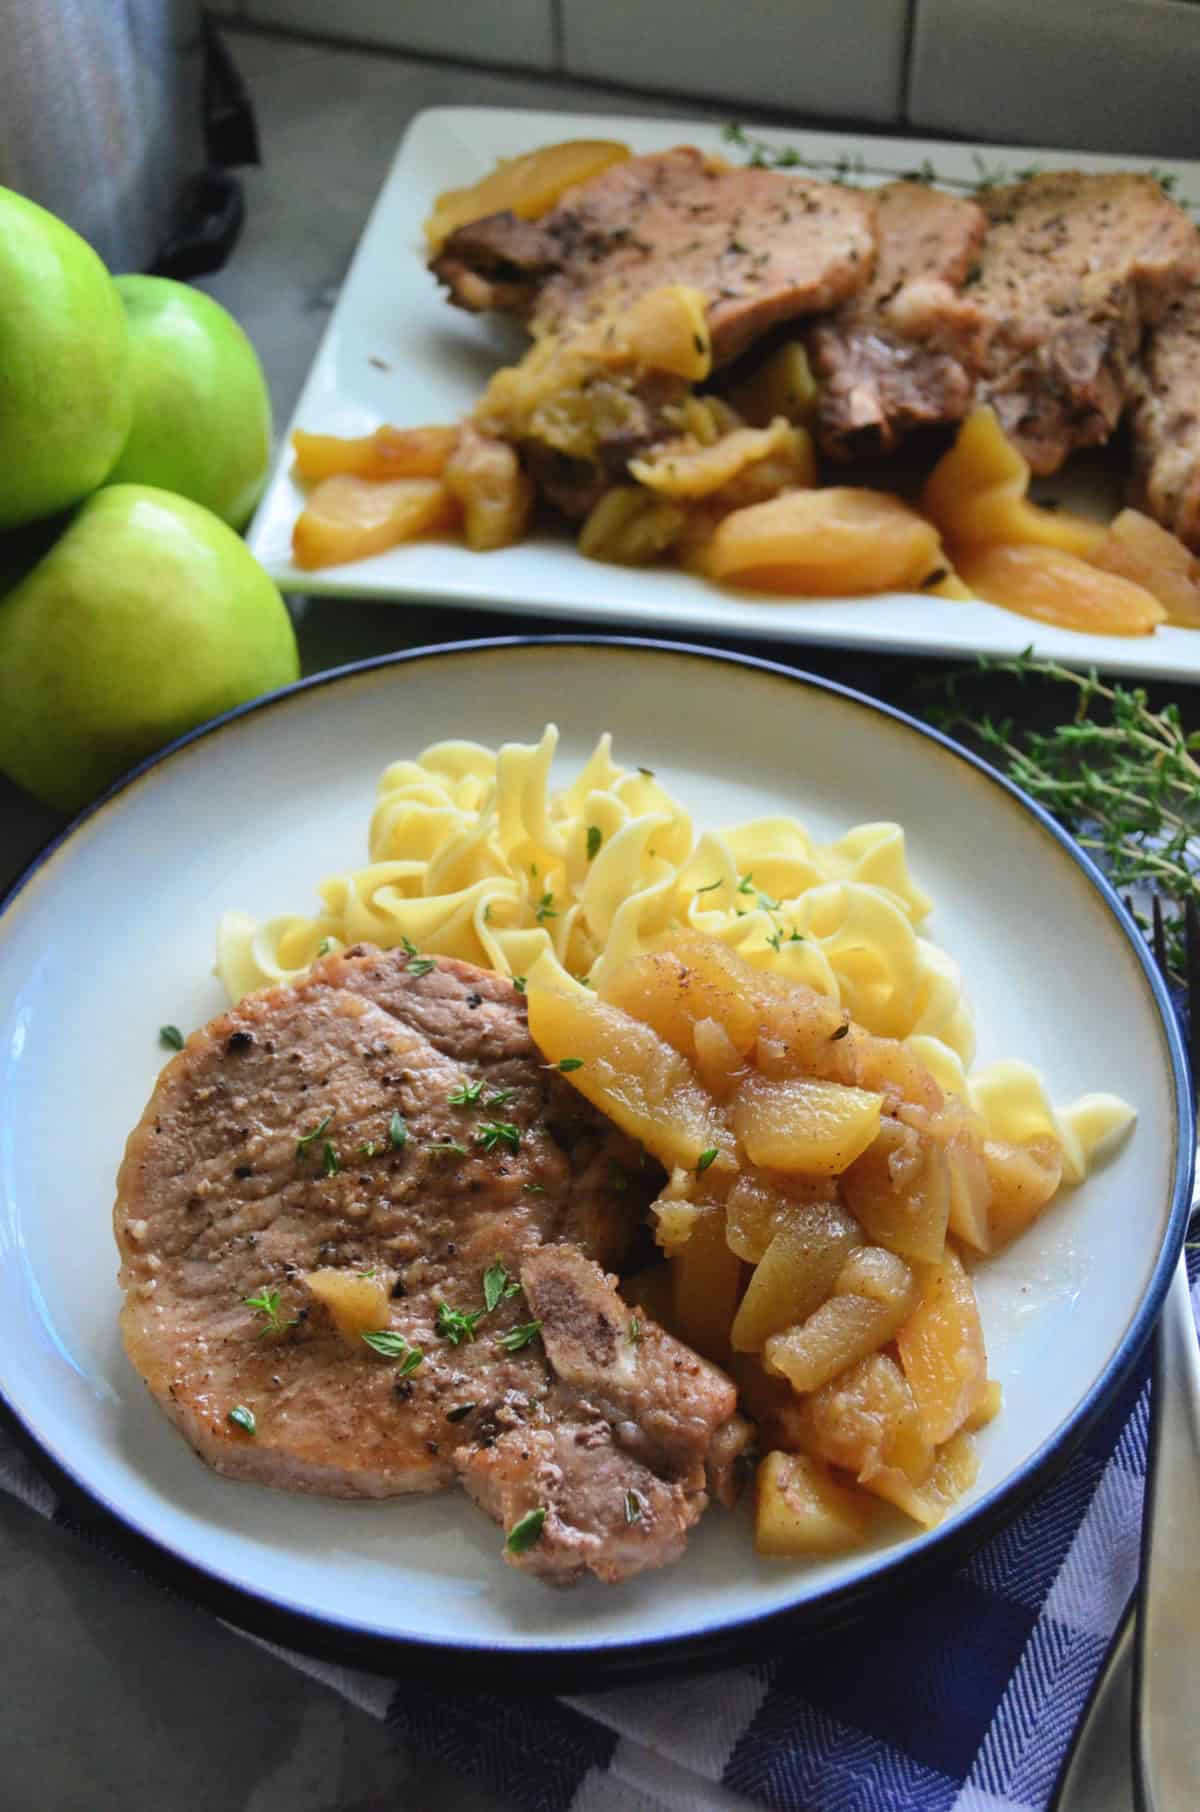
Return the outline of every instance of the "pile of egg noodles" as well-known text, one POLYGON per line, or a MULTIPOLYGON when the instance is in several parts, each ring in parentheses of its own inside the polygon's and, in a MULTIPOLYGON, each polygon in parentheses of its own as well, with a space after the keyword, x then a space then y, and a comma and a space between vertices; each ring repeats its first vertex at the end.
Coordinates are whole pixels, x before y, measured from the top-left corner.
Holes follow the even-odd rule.
POLYGON ((974 1034, 955 962, 916 931, 933 906, 909 873, 904 832, 896 823, 859 824, 832 844, 818 845, 797 820, 773 816, 695 838, 690 816, 647 769, 618 767, 605 733, 571 785, 554 792, 550 778, 559 732, 549 725, 536 745, 508 743, 496 751, 463 739, 440 742, 383 772, 369 832, 369 865, 322 881, 318 916, 281 916, 261 923, 238 911, 224 914, 218 932, 217 973, 234 1002, 252 990, 299 979, 320 955, 362 942, 460 958, 500 973, 565 988, 602 987, 606 976, 675 928, 686 927, 722 940, 753 964, 837 999, 869 1032, 905 1040, 946 1092, 969 1098, 993 1136, 1021 1143, 1048 1133, 1064 1148, 1064 1181, 1081 1181, 1093 1152, 1129 1124, 1133 1110, 1113 1095, 1089 1094, 1066 1107, 1053 1107, 1036 1070, 1014 1060, 970 1074, 974 1034))

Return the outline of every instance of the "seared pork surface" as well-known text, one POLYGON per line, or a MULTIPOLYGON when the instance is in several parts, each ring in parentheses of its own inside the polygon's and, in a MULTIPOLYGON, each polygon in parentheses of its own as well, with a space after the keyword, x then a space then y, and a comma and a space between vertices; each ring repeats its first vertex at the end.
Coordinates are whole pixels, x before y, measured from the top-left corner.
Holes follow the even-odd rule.
POLYGON ((821 384, 818 432, 822 449, 838 459, 890 452, 909 432, 925 424, 957 421, 969 410, 975 388, 970 353, 979 326, 979 312, 961 288, 976 259, 988 224, 983 210, 974 202, 945 194, 925 184, 895 181, 874 192, 878 207, 879 252, 872 282, 811 331, 809 346, 813 369, 821 384))
POLYGON ((1172 304, 1160 322, 1149 331, 1134 376, 1133 432, 1135 460, 1135 494, 1153 516, 1195 552, 1200 553, 1200 293, 1194 292, 1172 304))
POLYGON ((555 1355, 571 1353, 576 1300, 588 1294, 592 1318, 625 1328, 630 1315, 591 1258, 616 1263, 642 1218, 657 1177, 633 1146, 542 1061, 529 1037, 522 997, 502 978, 443 957, 432 965, 363 947, 322 961, 299 985, 254 994, 198 1032, 166 1068, 124 1155, 114 1215, 125 1301, 121 1325, 129 1356, 162 1407, 204 1459, 224 1474, 284 1488, 361 1499, 440 1489, 465 1476, 474 1495, 495 1511, 514 1499, 475 1488, 479 1460, 501 1445, 518 1495, 530 1478, 526 1436, 561 1453, 546 1560, 526 1563, 550 1576, 574 1578, 589 1569, 611 1579, 675 1556, 705 1500, 691 1448, 669 1431, 688 1426, 703 1464, 706 1436, 733 1412, 732 1385, 684 1348, 674 1351, 688 1388, 648 1364, 667 1336, 648 1336, 631 1394, 624 1350, 615 1346, 612 1388, 558 1373, 555 1355), (340 1332, 304 1278, 317 1269, 373 1278, 397 1349, 390 1357, 340 1332), (646 1497, 645 1528, 620 1520, 614 1542, 604 1538, 593 1468, 578 1456, 609 1447, 613 1477, 646 1497), (536 1301, 542 1251, 576 1263, 574 1291, 536 1301), (465 1331, 446 1312, 469 1316, 484 1308, 484 1272, 499 1262, 516 1287, 465 1331), (568 1528, 588 1534, 557 1561, 568 1528), (238 1408, 252 1413, 253 1433, 229 1418, 238 1408), (408 1370, 404 1342, 424 1359, 408 1370))
POLYGON ((494 1442, 459 1453, 462 1482, 477 1501, 508 1528, 533 1510, 547 1511, 539 1539, 526 1550, 507 1556, 513 1564, 554 1583, 570 1583, 588 1571, 609 1582, 680 1557, 689 1530, 706 1506, 706 1463, 715 1433, 733 1417, 737 1394, 730 1380, 639 1312, 628 1310, 601 1269, 570 1245, 542 1246, 520 1270, 525 1299, 537 1319, 554 1383, 538 1417, 500 1433, 494 1442))
POLYGON ((871 278, 876 254, 875 201, 866 193, 777 170, 732 168, 689 147, 631 159, 567 193, 552 211, 535 224, 499 214, 452 233, 431 266, 457 303, 473 310, 499 308, 525 317, 535 335, 597 314, 665 284, 691 285, 706 294, 714 366, 725 364, 778 322, 826 311, 861 288, 871 278))
POLYGON ((1114 430, 1131 390, 1131 368, 1144 328, 1157 321, 1200 277, 1200 237, 1189 218, 1148 174, 1065 172, 1043 173, 983 197, 989 227, 979 259, 978 279, 967 291, 981 312, 979 401, 987 401, 1036 473, 1055 472, 1074 448, 1104 443, 1114 430))

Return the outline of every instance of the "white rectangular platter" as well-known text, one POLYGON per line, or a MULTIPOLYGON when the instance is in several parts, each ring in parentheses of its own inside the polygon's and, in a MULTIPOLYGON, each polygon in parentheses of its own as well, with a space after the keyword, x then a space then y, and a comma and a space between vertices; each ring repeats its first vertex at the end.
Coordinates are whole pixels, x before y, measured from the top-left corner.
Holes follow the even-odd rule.
MULTIPOLYGON (((367 225, 249 533, 251 549, 285 591, 489 608, 555 624, 736 637, 940 656, 1009 655, 1028 647, 1071 664, 1170 679, 1200 679, 1200 633, 1167 626, 1142 639, 1094 636, 1043 626, 980 601, 956 602, 908 593, 856 599, 785 601, 730 590, 670 568, 628 569, 584 560, 567 534, 541 533, 520 545, 484 555, 437 540, 410 544, 353 564, 306 573, 291 562, 291 531, 305 496, 291 476, 291 428, 355 436, 384 423, 403 426, 452 421, 470 411, 495 367, 519 356, 524 337, 510 325, 452 309, 425 266, 421 225, 437 192, 475 182, 497 161, 541 144, 579 136, 615 138, 644 153, 686 142, 737 158, 716 124, 486 108, 449 108, 419 114, 404 139, 367 225)), ((1030 167, 1147 168, 1151 159, 812 132, 799 128, 761 131, 762 140, 799 150, 808 169, 870 184, 932 166, 940 183, 962 189, 1030 167)), ((1102 513, 1119 506, 1119 486, 1097 466, 1047 482, 1064 501, 1102 513)), ((1179 200, 1200 199, 1200 162, 1170 164, 1179 200)))

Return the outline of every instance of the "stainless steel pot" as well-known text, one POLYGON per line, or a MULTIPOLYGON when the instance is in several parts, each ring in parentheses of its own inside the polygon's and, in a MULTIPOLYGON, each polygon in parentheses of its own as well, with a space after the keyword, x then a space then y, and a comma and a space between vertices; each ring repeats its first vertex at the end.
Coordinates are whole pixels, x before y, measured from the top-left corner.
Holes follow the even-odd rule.
POLYGON ((244 97, 229 93, 237 78, 198 0, 0 0, 0 182, 38 201, 83 234, 114 271, 154 269, 184 276, 217 267, 235 239, 242 215, 237 181, 213 169, 214 164, 256 161, 253 129, 244 97))

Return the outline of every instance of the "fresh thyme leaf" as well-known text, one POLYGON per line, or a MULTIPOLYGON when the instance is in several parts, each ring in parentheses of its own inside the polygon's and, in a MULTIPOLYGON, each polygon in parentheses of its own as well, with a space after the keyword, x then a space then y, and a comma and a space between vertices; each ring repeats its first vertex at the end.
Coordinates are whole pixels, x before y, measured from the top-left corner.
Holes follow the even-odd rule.
POLYGON ((386 1329, 362 1331, 361 1338, 379 1356, 400 1361, 399 1377, 406 1377, 420 1367, 424 1359, 423 1350, 413 1346, 400 1331, 386 1329))
MULTIPOLYGON (((928 157, 917 168, 898 173, 893 165, 870 163, 862 153, 843 154, 835 158, 810 156, 794 145, 779 146, 750 132, 734 121, 723 128, 723 139, 740 151, 752 168, 802 168, 811 172, 832 175, 837 182, 858 181, 869 175, 893 180, 900 174, 906 181, 937 185, 952 190, 983 192, 1005 183, 1025 180, 1041 171, 1037 163, 1010 169, 999 165, 989 167, 976 157, 976 178, 965 178, 937 169, 928 157)), ((1184 207, 1193 207, 1192 201, 1175 195, 1178 179, 1177 174, 1154 167, 1147 172, 1184 207)))
POLYGON ((637 1344, 642 1339, 642 1331, 640 1318, 634 1314, 631 1318, 627 1328, 627 1339, 630 1344, 637 1344))
POLYGON ((566 1057, 558 1061, 556 1067, 560 1072, 569 1073, 584 1066, 584 1060, 574 1057, 566 1057))
POLYGON ((542 896, 535 911, 535 918, 541 924, 547 919, 558 916, 557 911, 553 904, 554 896, 552 892, 547 891, 542 896))
POLYGON ((332 1141, 326 1139, 323 1143, 322 1172, 327 1178, 339 1173, 342 1167, 340 1160, 332 1141))
POLYGON ((183 1048, 185 1040, 179 1028, 173 1024, 167 1024, 160 1027, 159 1032, 160 1043, 167 1047, 177 1051, 183 1048))
POLYGON ((406 935, 401 938, 401 946, 409 960, 405 966, 406 972, 415 976, 421 976, 427 974, 437 967, 436 963, 433 959, 422 957, 417 947, 406 935))
POLYGON ((777 929, 766 939, 769 946, 773 948, 778 953, 784 938, 781 931, 777 929))
POLYGON ((483 1103, 484 1108, 492 1108, 503 1105, 513 1098, 516 1091, 512 1087, 494 1091, 483 1103))
POLYGON ((526 1192, 533 1194, 542 1194, 546 1193, 545 1187, 540 1184, 532 1182, 527 1182, 522 1186, 526 1192))
POLYGON ((703 887, 694 890, 697 896, 720 888, 723 884, 723 877, 703 887))
POLYGON ((602 839, 602 833, 599 826, 593 825, 588 827, 586 837, 587 860, 593 860, 601 847, 602 839))
POLYGON ((697 1159, 696 1170, 697 1174, 702 1174, 715 1160, 719 1153, 717 1147, 711 1147, 704 1150, 697 1159))
POLYGON ((446 1097, 449 1104, 458 1106, 475 1104, 479 1100, 484 1084, 482 1080, 462 1084, 446 1097))
POLYGON ((748 872, 739 879, 737 890, 740 894, 752 894, 755 890, 752 884, 752 873, 748 872))
POLYGON ((655 772, 646 766, 638 765, 637 772, 644 777, 648 779, 655 779, 655 772))
POLYGON ((500 1121, 481 1122, 476 1131, 476 1137, 486 1151, 492 1151, 497 1145, 501 1145, 514 1154, 520 1150, 521 1136, 518 1127, 512 1123, 500 1121))
POLYGON ((483 1308, 477 1311, 465 1312, 452 1308, 442 1300, 437 1305, 436 1332, 456 1346, 473 1340, 478 1323, 487 1311, 483 1308))
POLYGON ((529 1511, 514 1524, 506 1539, 506 1547, 509 1553, 520 1555, 535 1545, 539 1538, 548 1512, 544 1506, 529 1511))
POLYGON ((485 1272, 483 1278, 484 1299, 486 1311, 490 1313, 502 1302, 518 1294, 521 1287, 518 1281, 511 1277, 503 1263, 497 1260, 485 1272))
POLYGON ((401 1149, 406 1145, 409 1135, 407 1124, 403 1116, 397 1111, 391 1115, 388 1131, 389 1142, 394 1149, 401 1149))
POLYGON ((759 891, 757 895, 759 905, 766 911, 771 912, 779 910, 781 902, 772 898, 764 892, 759 891))
POLYGON ((256 1432, 256 1419, 253 1411, 246 1406, 239 1404, 230 1409, 227 1415, 227 1419, 230 1423, 243 1430, 247 1434, 253 1436, 256 1432))
POLYGON ((988 758, 1063 824, 1099 861, 1118 892, 1159 896, 1163 902, 1169 971, 1181 984, 1186 974, 1183 924, 1187 902, 1200 903, 1200 866, 1196 840, 1200 833, 1200 732, 1185 729, 1177 703, 1153 709, 1144 688, 1103 682, 1095 671, 1079 672, 1026 651, 1015 658, 980 661, 981 670, 1012 675, 1023 682, 1065 689, 1067 704, 1062 720, 1048 733, 973 714, 964 692, 971 676, 954 676, 943 684, 943 700, 930 714, 942 729, 970 732, 988 758))
POLYGON ((300 1159, 305 1157, 309 1149, 326 1131, 332 1120, 332 1114, 325 1116, 317 1125, 298 1139, 296 1146, 296 1157, 300 1159))
POLYGON ((259 1331, 259 1337, 280 1334, 297 1325, 298 1316, 285 1323, 281 1319, 279 1311, 281 1297, 278 1289, 272 1290, 265 1288, 255 1295, 244 1298, 243 1302, 264 1318, 264 1324, 259 1331))
POLYGON ((511 978, 513 987, 519 993, 524 994, 526 990, 526 978, 523 976, 514 976, 511 978))
POLYGON ((380 1149, 379 1145, 374 1141, 367 1141, 357 1147, 354 1155, 365 1158, 370 1158, 376 1155, 380 1149))
POLYGON ((625 1492, 624 1507, 626 1524, 633 1525, 641 1520, 643 1512, 642 1500, 638 1492, 632 1487, 625 1492))
POLYGON ((464 1156, 469 1155, 467 1147, 454 1140, 446 1139, 446 1140, 430 1142, 427 1149, 431 1152, 464 1156))
POLYGON ((514 1353, 525 1348, 539 1333, 542 1325, 541 1320, 537 1319, 514 1327, 497 1336, 496 1344, 501 1346, 509 1353, 514 1353))
POLYGON ((325 937, 320 940, 316 950, 316 957, 321 958, 328 954, 332 947, 331 938, 325 937))

